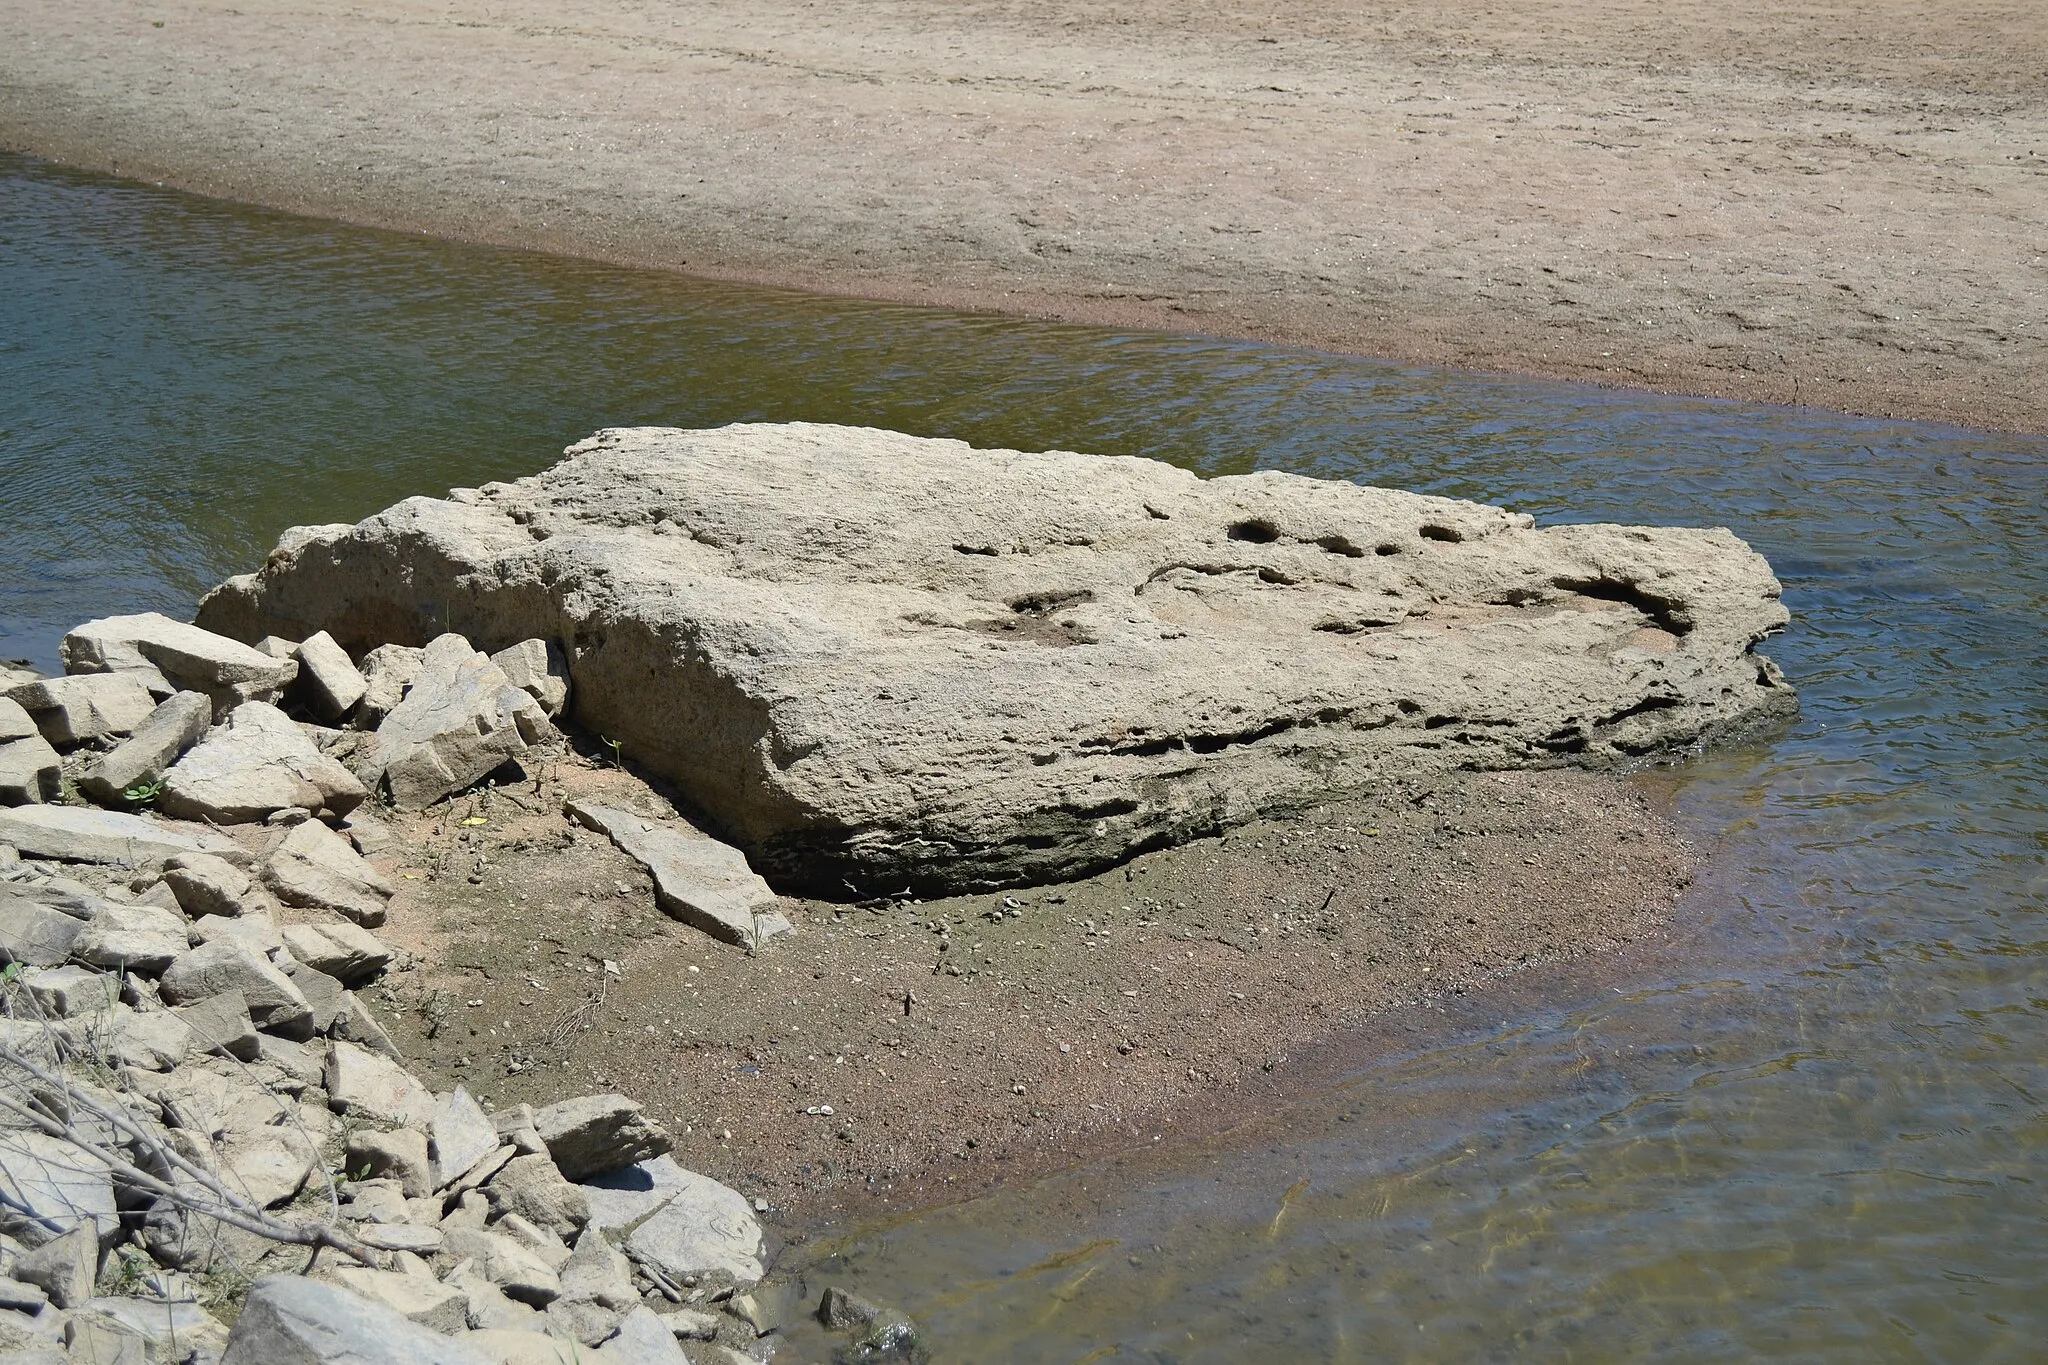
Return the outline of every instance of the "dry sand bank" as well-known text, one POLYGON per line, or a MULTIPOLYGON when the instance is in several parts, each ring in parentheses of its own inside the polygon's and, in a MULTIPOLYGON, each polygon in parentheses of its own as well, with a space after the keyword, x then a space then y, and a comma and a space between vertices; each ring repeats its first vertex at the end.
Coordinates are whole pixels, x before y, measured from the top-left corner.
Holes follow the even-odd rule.
POLYGON ((369 0, 341 8, 256 0, 16 0, 0 13, 0 144, 77 164, 348 220, 862 295, 1287 340, 1423 361, 2048 432, 2048 27, 2032 0, 1673 6, 1644 0, 1414 3, 973 5, 901 0, 838 8, 801 3, 621 5, 584 0, 369 0))

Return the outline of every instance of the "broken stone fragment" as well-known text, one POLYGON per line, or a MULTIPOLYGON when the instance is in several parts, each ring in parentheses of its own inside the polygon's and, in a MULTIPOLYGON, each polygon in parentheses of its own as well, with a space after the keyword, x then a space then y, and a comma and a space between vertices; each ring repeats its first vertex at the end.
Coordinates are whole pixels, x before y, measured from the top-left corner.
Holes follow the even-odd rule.
MULTIPOLYGON (((338 1113, 367 1117, 395 1125, 424 1126, 431 1118, 435 1104, 431 1093, 397 1063, 348 1041, 335 1041, 329 1056, 326 1079, 330 1107, 338 1113)), ((427 1180, 425 1137, 421 1136, 421 1179, 427 1180)), ((431 1193, 431 1189, 420 1189, 421 1194, 431 1193)))
POLYGON ((605 834, 620 850, 641 863, 654 878, 658 905, 668 914, 721 940, 752 949, 770 937, 792 930, 788 921, 775 907, 778 896, 751 868, 740 850, 687 829, 579 798, 570 798, 563 803, 565 812, 584 826, 605 834))
POLYGON ((320 631, 310 636, 297 647, 296 656, 300 665, 296 689, 312 714, 324 722, 335 722, 345 717, 367 691, 367 682, 348 655, 326 631, 320 631))
POLYGON ((85 623, 64 637, 58 650, 68 673, 92 676, 132 669, 153 669, 177 686, 208 693, 218 705, 229 706, 247 699, 276 696, 296 675, 296 662, 276 659, 242 643, 154 612, 105 618, 85 623))
POLYGON ((580 1188, 566 1179, 551 1158, 540 1156, 520 1156, 506 1164, 484 1187, 495 1217, 518 1215, 565 1242, 573 1239, 590 1220, 589 1204, 580 1188))
POLYGON ((0 805, 34 804, 55 799, 61 790, 61 757, 40 735, 0 743, 0 805))
POLYGON ((446 634, 429 643, 423 654, 419 673, 402 701, 380 723, 371 760, 380 783, 398 809, 417 810, 470 785, 544 737, 551 730, 536 701, 509 681, 501 670, 460 635, 446 634))
POLYGON ((0 843, 12 846, 25 855, 60 860, 150 867, 183 853, 209 852, 232 862, 247 863, 250 856, 228 837, 200 826, 176 826, 135 814, 66 806, 0 808, 0 843))
POLYGON ((252 911, 236 917, 212 915, 203 916, 190 924, 190 934, 196 946, 224 939, 241 944, 265 960, 275 963, 284 946, 284 939, 271 914, 266 911, 252 911))
POLYGON ((273 705, 251 701, 238 706, 219 727, 168 770, 157 805, 169 815, 229 824, 261 821, 282 809, 327 810, 340 814, 353 809, 368 794, 360 782, 337 761, 322 754, 295 723, 273 705))
POLYGON ((366 689, 356 708, 354 723, 357 729, 374 730, 398 706, 421 671, 425 651, 417 647, 386 644, 372 649, 363 657, 361 669, 366 681, 366 689))
MULTIPOLYGON (((349 1135, 346 1146, 346 1171, 353 1178, 388 1178, 398 1182, 403 1195, 408 1198, 422 1197, 432 1192, 427 1140, 425 1135, 413 1129, 400 1127, 387 1132, 360 1129, 349 1135)), ((365 1112, 358 1105, 353 1112, 365 1112)))
POLYGON ((296 641, 288 640, 280 636, 270 635, 257 640, 252 647, 258 651, 274 659, 287 660, 296 658, 298 645, 296 641))
POLYGON ((126 792, 143 788, 158 779, 185 753, 206 736, 213 712, 211 700, 201 693, 185 691, 177 693, 158 705, 124 742, 88 766, 77 779, 81 790, 102 804, 115 805, 127 800, 126 792))
POLYGON ((288 955, 276 964, 284 974, 300 991, 307 1002, 312 1034, 326 1034, 347 1008, 346 993, 340 982, 331 976, 292 959, 288 955))
POLYGON ((61 1235, 26 1253, 16 1260, 10 1272, 14 1279, 40 1287, 57 1307, 67 1309, 83 1306, 91 1297, 99 1271, 100 1247, 93 1225, 80 1223, 61 1235))
POLYGON ((432 1175, 431 1186, 435 1190, 445 1189, 498 1149, 501 1144, 496 1128, 464 1087, 458 1086, 453 1092, 435 1097, 428 1129, 432 1175))
POLYGON ((491 662, 500 668, 510 682, 532 696, 550 719, 558 717, 566 707, 570 688, 569 671, 566 658, 554 643, 535 638, 522 641, 490 656, 491 662))
POLYGON ((43 736, 52 745, 66 749, 88 741, 127 735, 143 723, 155 709, 158 702, 145 684, 129 673, 61 677, 22 684, 10 690, 8 696, 32 716, 43 736))
POLYGON ((40 1017, 63 1019, 104 1007, 117 997, 111 982, 101 973, 73 963, 29 971, 20 977, 19 984, 33 1002, 40 1017))
POLYGON ((273 1275, 256 1282, 229 1337, 220 1365, 417 1365, 492 1365, 491 1358, 460 1342, 414 1322, 393 1309, 332 1284, 295 1275, 273 1275))
POLYGON ((395 1062, 403 1063, 403 1057, 393 1041, 354 992, 345 992, 343 1011, 330 1029, 330 1037, 348 1041, 395 1062))
POLYGON ((167 1071, 181 1064, 189 1054, 195 1041, 193 1031, 176 1012, 167 1010, 138 1011, 123 1009, 114 1014, 107 1042, 107 1053, 116 1066, 130 1066, 149 1071, 167 1071))
POLYGON ((67 961, 88 927, 85 922, 52 905, 36 889, 0 882, 0 964, 19 963, 29 966, 52 967, 67 961))
POLYGON ((0 743, 39 736, 40 731, 27 711, 17 702, 5 695, 0 695, 0 743))
POLYGON ((196 1047, 202 1051, 249 1061, 260 1056, 260 1041, 245 998, 239 990, 228 989, 186 1006, 168 1012, 189 1029, 196 1047))
POLYGON ((573 1301, 591 1301, 615 1309, 629 1309, 640 1304, 640 1295, 634 1284, 630 1260, 613 1247, 597 1227, 585 1227, 575 1240, 570 1257, 558 1268, 564 1298, 573 1301))
POLYGON ((561 1175, 574 1182, 638 1163, 672 1150, 673 1141, 662 1127, 643 1113, 638 1103, 620 1094, 599 1094, 564 1101, 535 1110, 533 1123, 561 1175))
POLYGON ((243 869, 216 856, 205 854, 180 854, 166 862, 163 879, 183 911, 194 920, 207 916, 238 917, 268 909, 268 900, 255 892, 249 876, 243 869))
POLYGON ((112 1182, 106 1167, 72 1143, 32 1130, 0 1128, 0 1219, 0 1233, 48 1237, 52 1225, 60 1233, 82 1224, 93 1228, 100 1239, 112 1239, 119 1227, 112 1182))
POLYGON ((127 971, 146 977, 157 977, 188 949, 187 921, 181 913, 138 903, 123 904, 109 903, 100 909, 74 947, 75 955, 88 964, 102 969, 127 971))
POLYGON ((545 1307, 561 1295, 561 1281, 535 1251, 510 1237, 488 1231, 453 1229, 446 1233, 443 1255, 474 1261, 478 1273, 504 1291, 509 1297, 536 1307, 545 1307))
POLYGON ((319 821, 306 821, 294 827, 264 864, 263 875, 267 887, 286 905, 330 910, 368 928, 382 924, 396 887, 357 853, 346 840, 319 821))
POLYGON ((646 1307, 637 1304, 619 1320, 615 1334, 599 1346, 595 1358, 599 1365, 691 1365, 691 1357, 685 1354, 663 1320, 646 1307))
POLYGON ((325 1276, 348 1290, 392 1310, 416 1324, 446 1335, 464 1331, 469 1327, 467 1298, 461 1291, 433 1280, 355 1265, 337 1265, 325 1272, 325 1276))
POLYGON ((159 984, 164 1000, 173 1005, 194 1003, 227 991, 239 991, 255 1027, 294 1039, 312 1036, 312 1012, 303 994, 279 969, 240 943, 220 938, 190 950, 171 963, 159 984))
POLYGON ((296 960, 350 987, 374 976, 390 963, 393 954, 382 942, 355 924, 344 922, 325 922, 317 924, 294 924, 283 927, 282 936, 289 951, 296 960))

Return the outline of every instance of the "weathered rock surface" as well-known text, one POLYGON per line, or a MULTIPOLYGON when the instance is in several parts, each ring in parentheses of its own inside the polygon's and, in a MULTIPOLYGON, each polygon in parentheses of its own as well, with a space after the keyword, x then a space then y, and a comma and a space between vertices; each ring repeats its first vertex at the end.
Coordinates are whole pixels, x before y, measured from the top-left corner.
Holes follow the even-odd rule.
POLYGON ((327 810, 341 814, 353 809, 368 793, 349 769, 323 754, 283 712, 265 702, 251 701, 236 707, 226 721, 167 771, 158 804, 168 815, 226 823, 260 822, 281 809, 327 810))
MULTIPOLYGON (((390 1059, 348 1042, 335 1042, 329 1055, 326 1082, 331 1107, 341 1113, 358 1115, 393 1124, 423 1126, 431 1120, 435 1105, 430 1091, 390 1059)), ((425 1136, 420 1134, 419 1164, 422 1181, 429 1179, 425 1136)), ((431 1193, 430 1185, 417 1193, 431 1193)))
POLYGON ((352 649, 454 629, 486 648, 553 638, 568 648, 576 719, 684 790, 777 885, 892 890, 1056 880, 1108 865, 1137 849, 1210 832, 1406 773, 1615 761, 1741 730, 1792 710, 1793 692, 1752 646, 1788 619, 1768 564, 1727 531, 1582 525, 1535 528, 1528 517, 1477 504, 1271 472, 1209 480, 1147 459, 994 451, 870 430, 800 425, 603 431, 540 476, 486 488, 475 502, 410 499, 349 529, 292 535, 257 574, 229 581, 205 601, 200 620, 238 638, 325 628, 352 649))
POLYGON ((141 866, 162 863, 183 853, 209 853, 232 863, 246 864, 250 856, 231 839, 200 826, 174 826, 134 814, 63 806, 43 806, 0 810, 0 842, 29 855, 60 860, 141 866))
POLYGON ((623 852, 643 864, 654 878, 658 905, 670 915, 721 940, 750 948, 793 927, 775 907, 776 893, 754 872, 740 850, 688 829, 573 797, 565 805, 565 812, 584 826, 605 834, 623 852))
POLYGON ((366 681, 366 689, 356 708, 354 723, 358 729, 375 730, 399 704, 421 671, 424 650, 416 647, 386 644, 373 649, 363 657, 360 667, 366 681))
POLYGON ((64 749, 91 740, 129 734, 150 715, 158 703, 149 689, 133 672, 47 679, 15 686, 7 695, 34 718, 45 740, 64 749))
POLYGON ((207 693, 224 706, 252 698, 274 696, 296 676, 297 663, 271 657, 243 643, 153 612, 92 620, 67 634, 60 645, 60 655, 69 674, 88 675, 129 670, 158 672, 176 686, 207 693))
POLYGON ((106 1167, 77 1147, 37 1131, 0 1129, 0 1210, 0 1231, 48 1236, 43 1227, 53 1222, 61 1232, 82 1225, 92 1227, 100 1239, 110 1238, 118 1229, 114 1190, 106 1167))
POLYGON ((638 1103, 620 1094, 601 1094, 567 1100, 538 1109, 533 1114, 533 1125, 561 1173, 571 1181, 624 1167, 670 1152, 674 1142, 659 1124, 645 1115, 638 1103))
POLYGON ((766 1259, 765 1236, 751 1206, 743 1195, 709 1178, 682 1168, 665 1155, 582 1183, 594 1226, 604 1230, 639 1223, 627 1240, 628 1251, 655 1264, 673 1280, 715 1273, 729 1275, 743 1289, 762 1277, 766 1259))
POLYGON ((126 791, 158 779, 187 751, 202 740, 210 727, 213 709, 211 700, 200 692, 178 692, 157 706, 124 742, 89 766, 77 779, 81 791, 106 805, 121 802, 126 791))
POLYGON ((150 905, 109 903, 95 916, 72 950, 81 961, 102 969, 123 970, 147 977, 160 976, 173 961, 188 950, 187 922, 182 914, 150 905))
POLYGON ((353 708, 367 689, 367 682, 345 651, 324 631, 310 636, 298 646, 295 652, 300 666, 297 684, 299 694, 316 717, 327 722, 339 720, 353 708))

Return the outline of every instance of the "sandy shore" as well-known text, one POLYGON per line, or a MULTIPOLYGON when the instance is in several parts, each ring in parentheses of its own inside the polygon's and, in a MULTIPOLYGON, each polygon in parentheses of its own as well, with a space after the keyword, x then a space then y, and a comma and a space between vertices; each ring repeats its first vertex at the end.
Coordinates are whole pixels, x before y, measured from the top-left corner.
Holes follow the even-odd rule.
POLYGON ((1286 340, 1421 361, 2048 432, 2048 26, 2029 0, 1871 0, 1808 8, 1750 0, 1690 9, 1640 0, 1412 3, 967 5, 885 0, 849 9, 785 1, 619 5, 587 0, 373 0, 332 8, 262 0, 17 0, 0 11, 0 146, 337 219, 877 297, 1286 340))

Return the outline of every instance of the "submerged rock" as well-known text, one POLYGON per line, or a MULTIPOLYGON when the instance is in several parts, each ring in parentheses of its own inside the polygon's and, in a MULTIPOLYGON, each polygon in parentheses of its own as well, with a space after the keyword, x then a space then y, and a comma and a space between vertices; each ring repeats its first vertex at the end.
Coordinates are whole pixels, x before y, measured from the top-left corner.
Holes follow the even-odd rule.
POLYGON ((682 790, 778 885, 835 891, 1008 885, 1073 877, 1152 847, 1320 802, 1382 779, 1446 770, 1606 764, 1747 729, 1795 708, 1794 693, 1754 645, 1788 620, 1768 564, 1728 531, 1588 525, 1548 527, 1492 506, 1270 472, 1205 480, 1158 461, 1057 452, 1026 454, 860 429, 800 425, 602 431, 548 471, 461 502, 412 498, 357 525, 292 532, 259 573, 229 581, 202 605, 201 623, 240 638, 327 630, 352 650, 458 630, 485 649, 550 638, 567 648, 576 720, 682 790))

